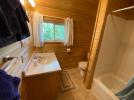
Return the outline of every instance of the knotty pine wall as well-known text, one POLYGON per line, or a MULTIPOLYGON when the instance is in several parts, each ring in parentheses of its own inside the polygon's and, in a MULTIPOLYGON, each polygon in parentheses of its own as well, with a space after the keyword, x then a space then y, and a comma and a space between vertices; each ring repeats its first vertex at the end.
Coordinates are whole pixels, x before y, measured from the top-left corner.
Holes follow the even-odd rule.
MULTIPOLYGON (((93 29, 95 21, 96 14, 98 5, 98 0, 94 1, 90 0, 89 1, 73 0, 68 0, 68 3, 61 3, 62 1, 67 2, 67 0, 47 0, 43 1, 39 0, 36 0, 36 6, 33 11, 37 11, 41 13, 42 14, 50 16, 54 16, 63 18, 70 17, 74 19, 74 45, 75 46, 71 47, 71 51, 72 52, 68 53, 66 51, 67 48, 61 43, 45 43, 44 47, 40 49, 41 48, 37 48, 33 49, 36 51, 45 52, 55 52, 58 59, 62 68, 64 69, 77 67, 79 65, 77 65, 79 61, 87 60, 87 54, 89 50, 90 46, 91 39, 92 37, 93 29), (51 2, 53 1, 54 3, 51 2)), ((26 7, 27 10, 31 10, 32 9, 27 6, 26 7)))

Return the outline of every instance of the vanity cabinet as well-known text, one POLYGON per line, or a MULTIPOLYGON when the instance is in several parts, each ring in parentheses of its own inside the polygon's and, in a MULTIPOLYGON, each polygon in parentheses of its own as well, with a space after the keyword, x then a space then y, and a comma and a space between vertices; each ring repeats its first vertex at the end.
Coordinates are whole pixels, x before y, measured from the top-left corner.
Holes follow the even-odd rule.
POLYGON ((60 91, 60 75, 61 69, 58 61, 55 55, 55 53, 34 53, 31 58, 28 65, 27 66, 24 71, 22 75, 23 85, 23 90, 25 97, 24 99, 27 100, 54 100, 58 95, 60 91))

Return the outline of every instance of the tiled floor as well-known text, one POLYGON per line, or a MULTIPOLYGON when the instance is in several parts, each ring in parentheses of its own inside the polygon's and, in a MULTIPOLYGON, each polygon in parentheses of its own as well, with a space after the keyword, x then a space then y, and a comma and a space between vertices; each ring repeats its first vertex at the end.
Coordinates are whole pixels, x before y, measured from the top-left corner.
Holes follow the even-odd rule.
POLYGON ((87 89, 83 86, 82 79, 82 78, 79 73, 78 69, 69 69, 68 72, 72 80, 75 85, 75 88, 71 90, 64 93, 61 93, 57 99, 55 100, 97 100, 95 96, 93 95, 92 91, 87 89))

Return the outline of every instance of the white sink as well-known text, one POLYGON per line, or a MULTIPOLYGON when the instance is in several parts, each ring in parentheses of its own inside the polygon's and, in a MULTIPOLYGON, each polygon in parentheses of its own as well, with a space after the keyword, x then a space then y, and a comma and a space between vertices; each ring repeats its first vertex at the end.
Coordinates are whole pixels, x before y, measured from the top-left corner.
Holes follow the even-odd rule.
POLYGON ((61 71, 61 69, 58 61, 56 57, 55 53, 34 53, 30 59, 29 64, 28 64, 26 69, 25 70, 25 75, 31 75, 45 73, 56 71, 61 71))

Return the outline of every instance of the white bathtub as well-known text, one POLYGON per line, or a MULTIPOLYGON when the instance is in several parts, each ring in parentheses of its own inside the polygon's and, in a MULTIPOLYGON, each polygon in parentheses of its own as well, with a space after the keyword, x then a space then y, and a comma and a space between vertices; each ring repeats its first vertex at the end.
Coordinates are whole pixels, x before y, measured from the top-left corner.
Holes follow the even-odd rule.
POLYGON ((113 74, 105 74, 94 78, 93 82, 92 89, 98 99, 99 100, 119 100, 118 97, 115 96, 115 93, 119 92, 126 84, 126 82, 120 79, 120 78, 113 74))

